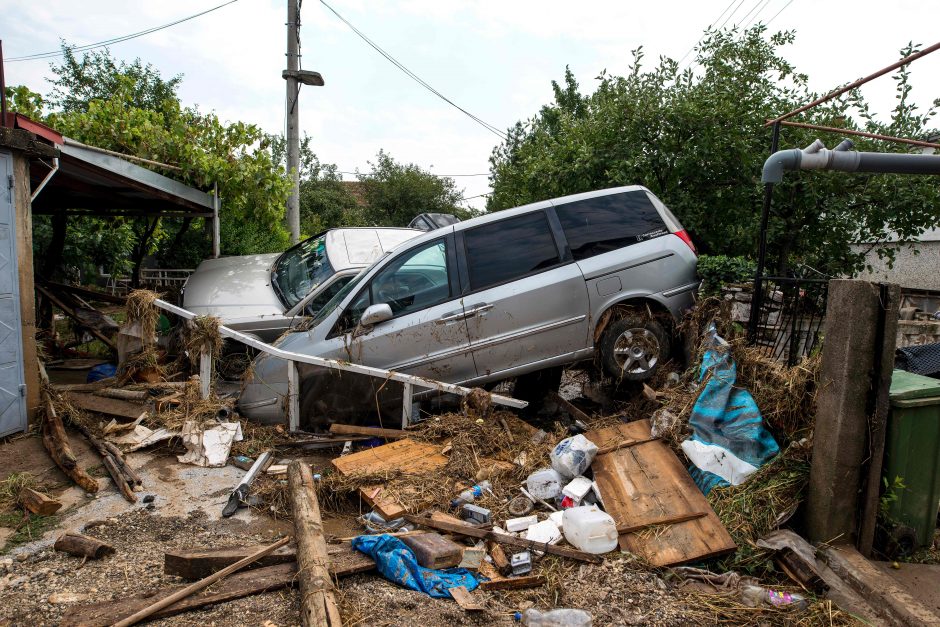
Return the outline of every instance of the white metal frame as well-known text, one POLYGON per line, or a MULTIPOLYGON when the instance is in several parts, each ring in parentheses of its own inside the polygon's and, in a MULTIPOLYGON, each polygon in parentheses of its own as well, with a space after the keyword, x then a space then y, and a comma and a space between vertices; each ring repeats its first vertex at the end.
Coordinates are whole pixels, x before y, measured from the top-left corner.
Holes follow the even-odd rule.
MULTIPOLYGON (((411 419, 414 387, 432 389, 463 396, 470 394, 472 390, 462 386, 388 370, 288 351, 276 347, 222 325, 218 328, 222 336, 239 342, 271 355, 288 361, 288 422, 290 431, 296 431, 299 427, 300 414, 299 401, 299 381, 297 362, 338 370, 350 372, 403 383, 402 428, 408 427, 411 419)), ((211 385, 213 368, 211 353, 206 346, 202 351, 200 357, 200 386, 202 397, 207 398, 211 392, 211 385)), ((194 313, 161 300, 157 298, 155 305, 186 320, 191 320, 198 316, 194 313)), ((493 403, 514 408, 523 408, 527 406, 527 402, 498 394, 490 394, 493 403)))

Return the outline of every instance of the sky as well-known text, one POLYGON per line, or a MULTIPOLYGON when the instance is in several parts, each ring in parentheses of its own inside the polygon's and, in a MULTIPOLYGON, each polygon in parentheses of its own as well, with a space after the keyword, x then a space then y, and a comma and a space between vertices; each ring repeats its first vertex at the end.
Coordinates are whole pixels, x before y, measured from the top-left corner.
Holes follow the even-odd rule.
MULTIPOLYGON (((564 2, 553 0, 327 0, 332 8, 444 96, 500 130, 531 116, 552 97, 551 80, 560 80, 569 65, 585 93, 594 90, 599 72, 625 74, 633 49, 643 46, 649 66, 661 55, 683 59, 709 25, 746 26, 756 20, 768 23, 771 31, 796 29, 796 43, 783 49, 784 56, 810 77, 810 87, 822 93, 897 61, 900 49, 910 41, 925 47, 937 41, 940 4, 933 0, 719 0, 636 2, 625 0, 564 2)), ((442 175, 488 174, 490 153, 500 138, 422 87, 373 50, 318 0, 306 0, 301 9, 302 68, 321 72, 326 86, 302 88, 300 99, 301 130, 311 136, 317 157, 344 172, 367 171, 381 148, 397 159, 442 175)), ((167 77, 182 73, 181 100, 218 113, 222 120, 254 122, 269 132, 283 132, 287 0, 242 0, 191 21, 110 47, 116 58, 150 62, 167 77)), ((223 0, 45 0, 41 3, 0 0, 0 32, 5 58, 56 50, 61 39, 71 44, 87 44, 157 26, 221 4, 223 0)), ((912 65, 915 102, 925 109, 940 93, 940 55, 939 51, 912 65)), ((49 60, 5 63, 7 85, 25 84, 42 94, 48 92, 49 60)), ((895 83, 886 75, 862 89, 876 114, 887 116, 893 105, 895 83)), ((470 205, 482 209, 489 187, 486 175, 455 177, 470 205)))

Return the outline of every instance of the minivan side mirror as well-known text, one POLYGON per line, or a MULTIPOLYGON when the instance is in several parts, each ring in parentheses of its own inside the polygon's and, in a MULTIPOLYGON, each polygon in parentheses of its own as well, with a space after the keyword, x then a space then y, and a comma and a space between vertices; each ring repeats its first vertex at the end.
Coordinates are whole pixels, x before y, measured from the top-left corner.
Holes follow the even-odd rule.
POLYGON ((360 322, 360 326, 371 326, 391 319, 393 315, 391 308, 388 304, 380 303, 368 307, 361 316, 360 322))

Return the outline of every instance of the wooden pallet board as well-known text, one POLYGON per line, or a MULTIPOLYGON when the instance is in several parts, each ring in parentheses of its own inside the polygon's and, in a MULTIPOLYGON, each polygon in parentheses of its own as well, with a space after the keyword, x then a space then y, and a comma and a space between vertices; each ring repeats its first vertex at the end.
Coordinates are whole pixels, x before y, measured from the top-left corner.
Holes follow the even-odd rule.
POLYGON ((100 396, 88 393, 68 392, 65 396, 67 401, 78 408, 93 412, 134 420, 149 415, 149 410, 144 404, 100 396))
POLYGON ((620 548, 638 555, 657 567, 676 565, 715 556, 735 550, 736 545, 675 453, 663 441, 652 439, 648 419, 587 432, 585 436, 600 448, 627 445, 595 458, 592 467, 606 511, 613 517, 618 529, 634 528, 639 530, 620 535, 620 548))
POLYGON ((431 472, 445 466, 448 460, 441 452, 441 447, 435 444, 420 442, 410 439, 403 439, 394 442, 337 458, 332 461, 333 468, 344 475, 363 474, 381 474, 390 473, 421 474, 431 472))

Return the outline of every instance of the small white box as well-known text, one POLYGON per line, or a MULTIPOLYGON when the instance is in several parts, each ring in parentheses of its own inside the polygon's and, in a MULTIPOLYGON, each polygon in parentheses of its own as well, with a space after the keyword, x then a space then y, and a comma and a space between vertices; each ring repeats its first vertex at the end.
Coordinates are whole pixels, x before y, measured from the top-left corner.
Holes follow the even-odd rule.
POLYGON ((510 532, 519 532, 527 529, 538 522, 538 516, 533 514, 532 515, 505 520, 505 528, 510 532))
POLYGON ((551 520, 544 520, 529 527, 525 534, 525 539, 540 543, 557 544, 562 538, 562 533, 558 526, 551 520))
POLYGON ((562 489, 562 493, 570 498, 577 503, 580 503, 592 488, 593 481, 582 476, 578 476, 573 479, 562 489))

